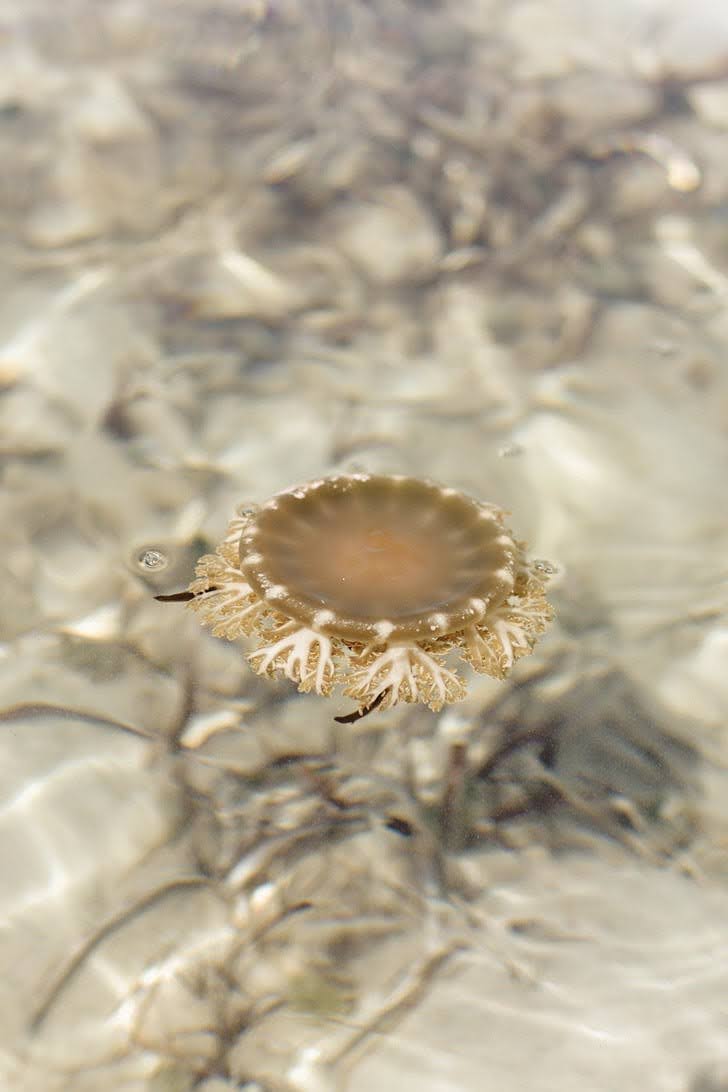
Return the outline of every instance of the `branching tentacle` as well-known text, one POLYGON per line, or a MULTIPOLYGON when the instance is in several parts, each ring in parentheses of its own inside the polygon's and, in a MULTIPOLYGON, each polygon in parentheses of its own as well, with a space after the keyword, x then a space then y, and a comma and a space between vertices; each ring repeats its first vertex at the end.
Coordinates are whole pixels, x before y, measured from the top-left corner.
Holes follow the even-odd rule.
POLYGON ((367 706, 377 700, 380 708, 388 708, 399 702, 413 702, 422 701, 434 710, 440 709, 445 703, 459 700, 465 696, 465 685, 456 673, 444 667, 441 658, 426 651, 416 644, 388 647, 379 652, 368 652, 364 663, 351 673, 345 694, 367 706))
POLYGON ((331 638, 307 628, 298 628, 269 645, 261 647, 248 656, 248 661, 258 674, 273 676, 280 674, 297 683, 300 691, 307 692, 313 690, 322 695, 330 694, 336 676, 331 638))
POLYGON ((210 627, 215 636, 231 639, 253 632, 261 615, 267 607, 255 594, 240 570, 227 563, 220 553, 201 557, 196 566, 196 578, 190 585, 189 591, 195 596, 190 602, 190 607, 201 616, 202 622, 210 627))

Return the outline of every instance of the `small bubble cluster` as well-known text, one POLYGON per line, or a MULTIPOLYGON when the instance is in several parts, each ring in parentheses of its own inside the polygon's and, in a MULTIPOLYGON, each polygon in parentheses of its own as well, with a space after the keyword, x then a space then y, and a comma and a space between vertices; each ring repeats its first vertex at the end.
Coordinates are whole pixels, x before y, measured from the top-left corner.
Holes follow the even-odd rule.
POLYGON ((169 561, 168 556, 159 548, 148 547, 141 550, 137 555, 136 562, 139 569, 146 573, 155 573, 160 572, 167 568, 169 561))
POLYGON ((542 559, 537 559, 532 562, 532 569, 543 577, 551 577, 557 575, 560 571, 558 566, 552 562, 542 559))

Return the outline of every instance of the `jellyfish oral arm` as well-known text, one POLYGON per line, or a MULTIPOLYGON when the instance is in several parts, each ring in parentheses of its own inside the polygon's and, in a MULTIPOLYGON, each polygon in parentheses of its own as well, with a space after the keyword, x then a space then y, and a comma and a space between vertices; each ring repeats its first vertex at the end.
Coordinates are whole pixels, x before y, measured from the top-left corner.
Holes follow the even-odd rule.
POLYGON ((423 701, 435 710, 441 708, 445 703, 461 699, 465 694, 464 684, 455 673, 445 668, 439 660, 416 645, 403 645, 385 648, 382 652, 373 654, 373 658, 353 674, 350 684, 345 691, 348 696, 366 705, 376 702, 380 708, 388 708, 402 701, 410 702, 423 701))
POLYGON ((298 684, 300 690, 306 692, 313 690, 322 696, 331 692, 335 675, 331 639, 307 627, 296 627, 273 643, 257 650, 248 656, 248 662, 259 675, 273 675, 280 673, 298 684))
POLYGON ((510 670, 516 660, 516 653, 518 649, 526 650, 530 648, 529 640, 523 627, 510 619, 497 619, 493 624, 493 629, 502 647, 504 661, 506 668, 510 670))
POLYGON ((252 632, 259 616, 263 613, 263 605, 252 594, 246 584, 229 583, 195 592, 195 596, 190 605, 204 614, 214 636, 229 639, 233 639, 243 633, 252 632))
POLYGON ((243 575, 221 552, 211 555, 206 555, 199 560, 196 569, 196 579, 190 584, 191 606, 211 629, 214 636, 233 639, 243 633, 251 633, 266 607, 255 594, 243 575))

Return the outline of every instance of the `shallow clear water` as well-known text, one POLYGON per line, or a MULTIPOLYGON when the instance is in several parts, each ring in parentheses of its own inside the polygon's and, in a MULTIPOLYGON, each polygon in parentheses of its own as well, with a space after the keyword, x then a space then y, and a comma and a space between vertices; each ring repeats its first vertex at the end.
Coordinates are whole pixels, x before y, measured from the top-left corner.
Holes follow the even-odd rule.
POLYGON ((722 2, 442 0, 130 0, 0 3, 1 292, 0 297, 0 1088, 44 1092, 112 1090, 478 1090, 484 1087, 715 1092, 725 1088, 728 876, 725 469, 728 465, 728 246, 728 19, 722 2), (514 531, 549 568, 557 620, 505 681, 469 676, 467 698, 438 712, 406 704, 342 725, 353 703, 254 675, 241 643, 212 638, 183 605, 153 599, 185 588, 237 509, 319 475, 352 469, 429 477, 507 509, 514 531))

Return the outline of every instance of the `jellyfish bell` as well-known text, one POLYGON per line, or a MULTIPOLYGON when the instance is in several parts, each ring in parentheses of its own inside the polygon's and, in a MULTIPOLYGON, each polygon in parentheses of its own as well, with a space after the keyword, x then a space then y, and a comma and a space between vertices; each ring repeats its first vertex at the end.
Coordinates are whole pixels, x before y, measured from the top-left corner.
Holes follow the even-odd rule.
POLYGON ((362 476, 329 478, 279 495, 262 508, 258 517, 243 530, 240 540, 240 569, 258 596, 269 596, 271 588, 285 588, 285 594, 275 593, 280 607, 289 617, 345 640, 370 643, 385 629, 388 642, 415 640, 456 631, 477 613, 476 601, 481 614, 491 600, 501 601, 513 590, 516 548, 510 536, 504 533, 497 513, 457 493, 411 478, 362 476))
POLYGON ((503 510, 432 482, 401 476, 359 474, 326 477, 282 492, 256 508, 239 509, 216 553, 200 558, 186 598, 214 635, 228 639, 249 636, 256 643, 247 660, 258 674, 292 679, 300 690, 329 695, 337 684, 358 704, 359 715, 375 707, 388 708, 399 702, 422 702, 435 710, 466 696, 465 682, 445 661, 459 657, 477 671, 503 679, 520 657, 529 653, 553 615, 544 593, 544 575, 528 562, 523 547, 506 527, 503 510))

